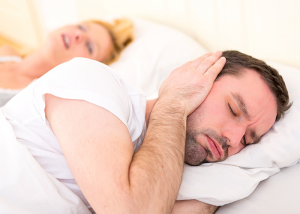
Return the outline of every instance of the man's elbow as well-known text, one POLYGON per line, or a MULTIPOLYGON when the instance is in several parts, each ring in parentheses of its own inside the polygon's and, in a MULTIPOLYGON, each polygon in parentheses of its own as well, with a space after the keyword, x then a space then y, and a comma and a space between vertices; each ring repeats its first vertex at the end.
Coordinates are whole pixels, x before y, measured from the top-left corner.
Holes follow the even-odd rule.
POLYGON ((218 207, 213 205, 207 204, 203 202, 195 200, 184 200, 180 201, 176 201, 172 211, 172 214, 211 214, 215 213, 218 208, 218 207))

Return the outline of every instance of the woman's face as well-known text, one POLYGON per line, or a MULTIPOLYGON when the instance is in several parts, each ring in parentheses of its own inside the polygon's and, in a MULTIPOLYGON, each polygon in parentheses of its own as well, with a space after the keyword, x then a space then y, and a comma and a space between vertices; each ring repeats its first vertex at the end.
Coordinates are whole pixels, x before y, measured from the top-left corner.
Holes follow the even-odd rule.
POLYGON ((46 55, 53 63, 57 65, 64 62, 70 60, 75 57, 83 57, 93 59, 102 62, 110 58, 113 45, 111 37, 107 29, 104 27, 102 25, 90 22, 86 22, 76 25, 68 25, 50 33, 48 37, 45 45, 43 48, 43 50, 46 55))

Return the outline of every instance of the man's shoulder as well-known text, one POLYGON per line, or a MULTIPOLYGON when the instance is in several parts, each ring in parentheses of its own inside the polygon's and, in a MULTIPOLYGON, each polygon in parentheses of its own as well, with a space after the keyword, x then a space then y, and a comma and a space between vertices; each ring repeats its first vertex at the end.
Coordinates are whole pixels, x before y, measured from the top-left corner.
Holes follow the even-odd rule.
MULTIPOLYGON (((84 58, 75 58, 56 67, 37 81, 36 86, 33 90, 40 102, 44 94, 48 93, 61 98, 83 100, 106 109, 118 117, 128 127, 129 131, 135 132, 136 127, 143 127, 146 105, 146 98, 143 93, 143 92, 131 86, 122 79, 120 75, 107 66, 99 62, 84 58)), ((136 128, 141 132, 140 128, 136 128)))

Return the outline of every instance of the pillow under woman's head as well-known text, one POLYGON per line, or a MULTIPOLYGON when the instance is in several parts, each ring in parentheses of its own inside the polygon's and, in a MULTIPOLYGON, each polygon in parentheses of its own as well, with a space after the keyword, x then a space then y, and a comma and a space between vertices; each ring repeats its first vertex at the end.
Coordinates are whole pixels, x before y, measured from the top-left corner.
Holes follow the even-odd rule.
POLYGON ((143 90, 148 99, 157 97, 157 92, 163 80, 175 69, 188 61, 192 60, 206 53, 206 49, 192 38, 181 32, 173 28, 141 19, 137 18, 132 18, 134 25, 134 41, 125 48, 118 60, 110 65, 110 67, 121 75, 129 83, 143 90))

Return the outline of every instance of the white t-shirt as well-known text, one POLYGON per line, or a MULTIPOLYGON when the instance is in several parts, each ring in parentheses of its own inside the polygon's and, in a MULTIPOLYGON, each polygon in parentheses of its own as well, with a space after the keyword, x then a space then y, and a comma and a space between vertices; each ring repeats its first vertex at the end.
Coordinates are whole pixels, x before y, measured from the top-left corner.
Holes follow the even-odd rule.
POLYGON ((45 116, 45 102, 44 95, 47 93, 61 98, 83 100, 102 107, 106 109, 115 115, 125 124, 128 129, 136 152, 140 147, 146 131, 145 117, 146 105, 146 98, 142 91, 131 86, 125 82, 111 69, 107 66, 99 62, 83 58, 75 58, 70 61, 57 66, 42 77, 23 90, 5 105, 2 110, 4 115, 14 129, 18 141, 27 147, 29 151, 43 168, 49 173, 63 183, 82 199, 85 204, 89 205, 75 181, 68 166, 59 143, 52 130, 45 116))

